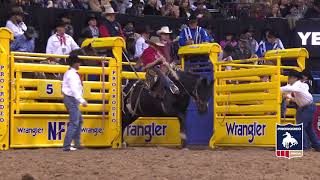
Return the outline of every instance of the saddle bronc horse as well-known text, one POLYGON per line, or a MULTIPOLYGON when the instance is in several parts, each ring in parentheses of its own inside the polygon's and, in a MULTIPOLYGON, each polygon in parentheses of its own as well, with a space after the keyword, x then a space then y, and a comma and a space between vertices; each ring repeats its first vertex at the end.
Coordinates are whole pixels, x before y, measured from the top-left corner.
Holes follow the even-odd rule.
MULTIPOLYGON (((129 82, 124 88, 123 91, 124 96, 123 99, 124 107, 123 105, 122 126, 123 132, 125 128, 133 122, 139 117, 167 117, 171 116, 179 118, 180 126, 180 131, 182 139, 185 140, 185 116, 188 105, 191 98, 195 100, 199 112, 202 113, 207 112, 208 108, 208 102, 213 93, 212 92, 213 83, 205 78, 189 73, 183 72, 177 72, 179 80, 173 80, 180 90, 180 94, 172 94, 169 89, 164 89, 164 94, 162 99, 154 97, 146 87, 144 82, 142 80, 129 82)), ((183 143, 184 146, 184 140, 183 143)))

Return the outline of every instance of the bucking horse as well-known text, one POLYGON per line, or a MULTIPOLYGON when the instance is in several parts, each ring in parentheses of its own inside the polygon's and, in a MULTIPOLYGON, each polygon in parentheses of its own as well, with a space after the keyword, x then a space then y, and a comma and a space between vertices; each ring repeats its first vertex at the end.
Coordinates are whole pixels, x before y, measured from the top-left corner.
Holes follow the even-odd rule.
POLYGON ((179 71, 177 72, 178 80, 171 78, 179 89, 179 94, 174 94, 167 88, 163 88, 161 92, 164 94, 160 97, 162 98, 155 97, 150 90, 146 87, 146 83, 142 80, 130 81, 125 85, 123 89, 122 126, 122 131, 139 117, 178 117, 180 124, 180 133, 182 141, 182 146, 185 146, 186 135, 185 132, 185 121, 186 111, 192 97, 196 103, 197 107, 199 113, 204 113, 208 111, 208 104, 209 100, 213 93, 212 91, 213 83, 212 81, 197 75, 192 74, 188 72, 179 71))
MULTIPOLYGON (((189 72, 178 71, 177 74, 178 78, 171 78, 180 91, 178 94, 173 94, 168 88, 164 88, 160 86, 162 94, 161 98, 155 97, 150 89, 146 87, 146 84, 144 80, 134 80, 126 81, 127 83, 123 86, 122 93, 122 136, 125 129, 139 117, 178 117, 180 124, 180 131, 183 147, 186 139, 185 121, 186 111, 192 97, 196 103, 197 107, 199 113, 204 113, 208 111, 208 102, 213 93, 212 91, 213 83, 212 81, 198 75, 195 75, 189 72)), ((74 54, 81 55, 91 55, 95 56, 99 54, 90 46, 88 46, 71 52, 74 54)), ((91 63, 91 61, 87 61, 82 64, 87 65, 91 63)))

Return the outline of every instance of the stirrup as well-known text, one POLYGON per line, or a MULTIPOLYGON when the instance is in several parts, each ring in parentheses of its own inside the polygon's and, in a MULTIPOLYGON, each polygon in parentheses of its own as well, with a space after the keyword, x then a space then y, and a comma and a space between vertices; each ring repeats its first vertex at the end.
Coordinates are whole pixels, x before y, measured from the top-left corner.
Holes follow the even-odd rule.
POLYGON ((180 93, 179 88, 175 85, 170 85, 170 88, 169 88, 172 93, 175 94, 179 94, 180 93))

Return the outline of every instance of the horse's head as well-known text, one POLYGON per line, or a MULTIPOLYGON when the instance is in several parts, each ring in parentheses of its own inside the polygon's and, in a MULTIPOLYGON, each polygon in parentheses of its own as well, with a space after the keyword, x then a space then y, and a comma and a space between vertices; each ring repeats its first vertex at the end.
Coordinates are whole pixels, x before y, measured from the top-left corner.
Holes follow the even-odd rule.
POLYGON ((192 94, 196 102, 198 111, 200 113, 204 113, 208 111, 208 107, 210 96, 211 98, 213 93, 212 91, 213 85, 213 81, 211 81, 206 78, 199 78, 197 80, 193 90, 192 94))
POLYGON ((291 134, 287 132, 284 134, 283 135, 283 136, 290 137, 291 137, 291 134))

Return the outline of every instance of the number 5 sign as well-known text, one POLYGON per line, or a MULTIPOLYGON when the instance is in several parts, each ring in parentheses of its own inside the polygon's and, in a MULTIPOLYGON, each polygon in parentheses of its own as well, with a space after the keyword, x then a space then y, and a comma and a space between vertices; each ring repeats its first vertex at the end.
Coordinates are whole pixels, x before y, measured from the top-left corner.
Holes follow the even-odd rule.
POLYGON ((62 97, 61 90, 61 81, 57 81, 49 80, 51 81, 42 80, 38 82, 40 83, 39 84, 38 88, 39 96, 42 98, 48 98, 52 97, 53 98, 57 98, 62 97))

